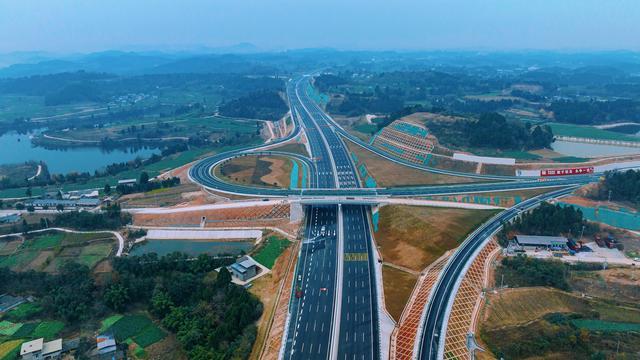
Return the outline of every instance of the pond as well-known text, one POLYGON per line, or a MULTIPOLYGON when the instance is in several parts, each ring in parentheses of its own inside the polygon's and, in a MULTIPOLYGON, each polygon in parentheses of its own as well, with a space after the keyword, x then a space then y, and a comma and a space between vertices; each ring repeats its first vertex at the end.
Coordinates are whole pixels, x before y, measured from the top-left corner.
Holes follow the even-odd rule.
POLYGON ((147 148, 125 149, 104 149, 97 147, 75 147, 64 149, 49 149, 32 145, 29 134, 19 134, 15 132, 11 132, 0 135, 0 164, 9 164, 22 163, 28 161, 45 161, 51 174, 65 174, 71 172, 93 172, 113 163, 125 162, 135 159, 136 157, 147 158, 160 151, 156 149, 147 148))
POLYGON ((555 141, 551 146, 554 151, 567 156, 571 156, 587 158, 622 155, 640 154, 640 147, 628 147, 611 145, 593 144, 562 141, 555 141))
POLYGON ((129 253, 132 255, 140 255, 154 252, 161 256, 169 254, 173 252, 178 251, 194 256, 204 253, 214 256, 219 255, 238 255, 242 253, 248 253, 254 245, 254 241, 239 241, 199 240, 163 240, 148 240, 138 245, 129 253))

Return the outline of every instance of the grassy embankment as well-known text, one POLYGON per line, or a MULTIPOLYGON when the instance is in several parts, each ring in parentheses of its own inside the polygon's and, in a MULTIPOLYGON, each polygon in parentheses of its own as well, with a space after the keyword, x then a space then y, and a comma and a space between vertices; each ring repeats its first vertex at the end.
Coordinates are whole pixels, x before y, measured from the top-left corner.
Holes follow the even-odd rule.
POLYGON ((384 267, 383 272, 385 295, 387 307, 393 317, 398 319, 406 303, 417 278, 417 274, 432 263, 447 251, 456 247, 478 226, 497 212, 489 210, 449 209, 424 207, 402 206, 385 206, 380 209, 379 230, 374 235, 384 262, 400 267, 398 268, 384 267))
MULTIPOLYGON (((261 350, 267 335, 267 332, 270 320, 274 315, 276 298, 281 285, 285 278, 290 259, 296 255, 297 248, 288 241, 275 234, 268 237, 266 243, 257 249, 257 251, 253 256, 257 261, 266 266, 272 264, 270 273, 254 281, 252 286, 249 291, 258 297, 262 303, 264 310, 257 324, 258 329, 250 359, 259 359, 261 350)), ((288 296, 288 293, 281 296, 288 296)))
POLYGON ((292 160, 282 156, 257 156, 250 155, 233 158, 217 166, 214 170, 217 176, 229 182, 237 184, 279 188, 288 188, 290 185, 290 176, 292 168, 292 160))
POLYGON ((415 169, 394 163, 381 157, 350 142, 346 141, 349 150, 355 154, 359 160, 357 165, 365 164, 369 173, 375 180, 379 187, 406 186, 447 184, 479 182, 477 179, 438 174, 428 172, 415 169))

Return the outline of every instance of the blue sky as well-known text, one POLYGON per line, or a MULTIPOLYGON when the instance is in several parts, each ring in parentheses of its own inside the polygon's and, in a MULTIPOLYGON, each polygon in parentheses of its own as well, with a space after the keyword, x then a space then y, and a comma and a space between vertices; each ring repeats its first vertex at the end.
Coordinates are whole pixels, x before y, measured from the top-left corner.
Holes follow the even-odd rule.
POLYGON ((321 0, 18 0, 0 0, 0 52, 39 50, 55 52, 84 52, 112 49, 187 49, 202 46, 216 47, 248 42, 266 50, 291 48, 330 47, 342 49, 477 49, 500 50, 527 49, 583 50, 619 49, 640 50, 640 1, 636 0, 321 0))

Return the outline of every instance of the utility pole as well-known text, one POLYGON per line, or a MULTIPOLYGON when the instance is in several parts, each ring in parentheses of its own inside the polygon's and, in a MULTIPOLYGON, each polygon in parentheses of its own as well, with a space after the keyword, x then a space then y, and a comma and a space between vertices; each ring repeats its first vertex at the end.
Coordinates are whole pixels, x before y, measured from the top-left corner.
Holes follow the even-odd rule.
POLYGON ((612 202, 611 201, 612 190, 609 190, 608 193, 608 202, 612 202))
POLYGON ((586 226, 584 225, 582 225, 582 228, 580 237, 580 241, 582 241, 584 231, 586 226))

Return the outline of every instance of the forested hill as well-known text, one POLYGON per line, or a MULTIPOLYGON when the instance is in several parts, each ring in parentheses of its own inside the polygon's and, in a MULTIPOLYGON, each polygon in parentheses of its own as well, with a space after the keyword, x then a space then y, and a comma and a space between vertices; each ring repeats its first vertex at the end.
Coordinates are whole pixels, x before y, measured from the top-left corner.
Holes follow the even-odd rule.
POLYGON ((283 117, 288 110, 288 106, 277 91, 258 91, 228 102, 220 106, 219 111, 221 115, 232 117, 236 117, 269 120, 277 120, 283 117))

